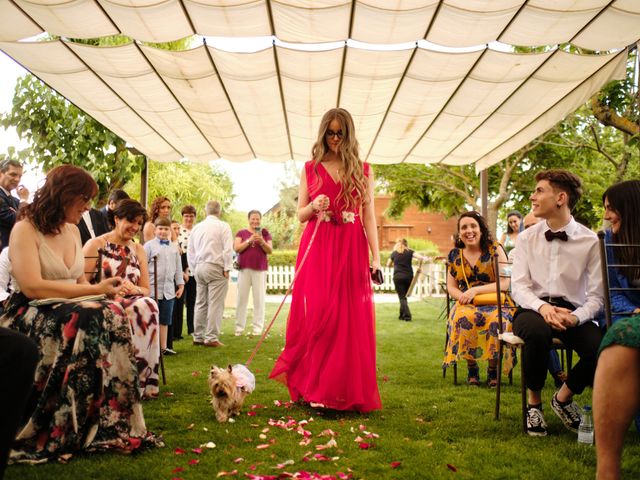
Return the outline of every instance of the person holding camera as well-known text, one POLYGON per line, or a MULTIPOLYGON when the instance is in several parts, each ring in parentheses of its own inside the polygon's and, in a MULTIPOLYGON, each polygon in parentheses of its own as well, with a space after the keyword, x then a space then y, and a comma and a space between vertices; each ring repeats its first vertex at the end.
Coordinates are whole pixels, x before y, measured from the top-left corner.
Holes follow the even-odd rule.
POLYGON ((251 210, 248 214, 249 228, 238 231, 234 240, 234 249, 238 256, 238 263, 239 267, 235 335, 239 336, 243 334, 246 322, 249 293, 251 289, 253 296, 253 312, 252 335, 261 335, 264 325, 264 320, 266 280, 266 272, 268 268, 267 255, 272 252, 272 237, 268 231, 260 226, 262 217, 261 213, 257 210, 251 210))

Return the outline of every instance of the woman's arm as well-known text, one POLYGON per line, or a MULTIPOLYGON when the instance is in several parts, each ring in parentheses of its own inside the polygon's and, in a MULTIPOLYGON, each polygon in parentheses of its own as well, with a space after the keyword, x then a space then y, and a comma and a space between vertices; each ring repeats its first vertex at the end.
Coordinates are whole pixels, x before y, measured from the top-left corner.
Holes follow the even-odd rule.
POLYGON ((265 241, 262 237, 260 245, 265 254, 271 254, 273 250, 272 245, 272 240, 265 241))
POLYGON ((303 223, 307 221, 315 214, 321 211, 328 209, 329 204, 329 200, 327 196, 323 194, 319 195, 312 201, 310 201, 305 170, 304 167, 301 173, 298 198, 298 217, 300 222, 303 223))
POLYGON ((32 299, 57 298, 70 298, 88 295, 101 294, 114 295, 122 280, 116 278, 103 281, 96 285, 92 285, 84 283, 69 283, 61 281, 42 279, 37 240, 38 235, 34 226, 26 220, 17 222, 12 230, 9 255, 13 269, 13 275, 25 296, 32 299))
POLYGON ((363 223, 372 256, 372 268, 374 271, 380 268, 380 258, 378 244, 378 235, 375 215, 374 198, 374 177, 373 170, 370 168, 367 180, 367 200, 363 206, 363 223))
POLYGON ((98 263, 99 249, 102 244, 103 240, 101 237, 97 237, 88 241, 83 248, 83 254, 85 258, 84 275, 86 282, 91 282, 95 277, 98 267, 98 263))
POLYGON ((148 221, 147 221, 144 226, 142 231, 142 235, 141 242, 143 244, 150 240, 154 238, 155 234, 155 227, 152 222, 148 221))
POLYGON ((241 253, 247 249, 250 245, 250 240, 244 241, 239 235, 234 238, 234 243, 233 247, 235 252, 237 253, 241 253))

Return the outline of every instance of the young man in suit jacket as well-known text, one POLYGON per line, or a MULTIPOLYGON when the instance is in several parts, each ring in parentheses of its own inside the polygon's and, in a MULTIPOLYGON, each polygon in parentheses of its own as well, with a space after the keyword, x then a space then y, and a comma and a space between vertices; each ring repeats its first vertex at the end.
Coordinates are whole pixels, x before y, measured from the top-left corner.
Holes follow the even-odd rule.
POLYGON ((104 219, 104 217, 101 211, 94 208, 92 208, 83 213, 81 220, 78 224, 78 228, 80 232, 83 247, 87 241, 110 231, 110 229, 104 219))
POLYGON ((17 213, 21 204, 26 204, 30 192, 23 186, 19 184, 23 173, 23 167, 18 161, 9 159, 0 163, 0 234, 1 248, 8 246, 10 233, 16 221, 17 213), (19 197, 19 199, 11 195, 11 191, 15 189, 19 197))

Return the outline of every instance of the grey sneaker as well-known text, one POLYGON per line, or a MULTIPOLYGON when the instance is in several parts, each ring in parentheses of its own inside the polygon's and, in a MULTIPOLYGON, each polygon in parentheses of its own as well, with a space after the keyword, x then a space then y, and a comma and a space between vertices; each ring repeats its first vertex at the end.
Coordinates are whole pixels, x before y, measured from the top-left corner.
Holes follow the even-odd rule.
POLYGON ((551 407, 556 415, 560 418, 567 429, 575 433, 578 433, 578 429, 581 421, 581 414, 580 409, 577 404, 573 401, 565 405, 561 405, 557 398, 557 391, 551 399, 551 407))
POLYGON ((536 408, 532 407, 527 407, 527 434, 531 436, 547 436, 547 426, 541 409, 536 408))

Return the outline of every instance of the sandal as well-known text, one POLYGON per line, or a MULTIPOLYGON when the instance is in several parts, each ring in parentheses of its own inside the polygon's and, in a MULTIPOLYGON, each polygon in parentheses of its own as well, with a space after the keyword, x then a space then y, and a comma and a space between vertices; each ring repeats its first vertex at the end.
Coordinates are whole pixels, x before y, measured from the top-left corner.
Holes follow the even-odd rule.
POLYGON ((479 372, 479 368, 477 364, 473 364, 475 365, 469 365, 468 367, 467 384, 471 386, 479 386, 480 384, 479 372))
POLYGON ((487 383, 490 388, 496 388, 497 386, 497 367, 488 367, 487 372, 487 383))

